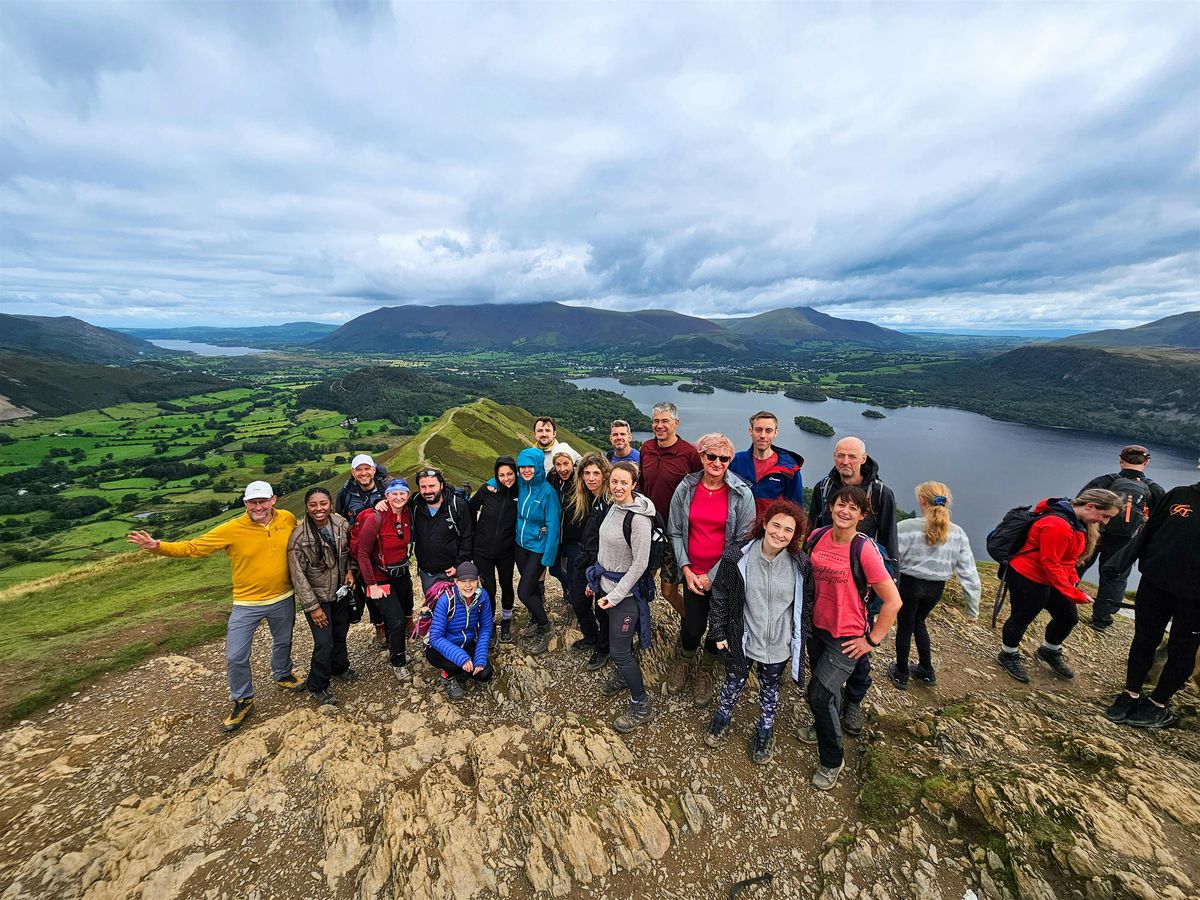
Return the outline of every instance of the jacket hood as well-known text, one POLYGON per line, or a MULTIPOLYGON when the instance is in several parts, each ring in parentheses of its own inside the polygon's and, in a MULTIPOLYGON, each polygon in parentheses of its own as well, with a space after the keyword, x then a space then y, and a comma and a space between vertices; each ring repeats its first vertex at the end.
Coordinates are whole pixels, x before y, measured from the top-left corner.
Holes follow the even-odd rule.
POLYGON ((546 482, 544 465, 545 461, 545 453, 539 448, 525 448, 518 454, 516 462, 518 467, 531 467, 535 470, 531 482, 525 482, 518 471, 518 487, 532 489, 546 482))
POLYGON ((628 505, 616 507, 623 512, 629 512, 650 517, 654 516, 656 511, 653 502, 645 495, 635 491, 628 505))
MULTIPOLYGON (((868 454, 863 463, 860 470, 862 477, 862 485, 866 485, 873 481, 877 480, 879 475, 879 464, 868 454)), ((828 476, 832 482, 840 486, 842 485, 842 479, 835 465, 831 468, 828 476)))
POLYGON ((512 488, 506 488, 500 483, 498 475, 499 468, 503 466, 511 467, 516 474, 517 466, 516 460, 510 456, 500 456, 495 461, 493 470, 494 474, 486 483, 498 492, 506 494, 515 492, 517 485, 515 481, 512 488))
POLYGON ((1068 498, 1048 498, 1039 502, 1035 507, 1034 512, 1043 514, 1050 512, 1059 514, 1066 518, 1074 529, 1086 532, 1086 527, 1080 522, 1068 498))

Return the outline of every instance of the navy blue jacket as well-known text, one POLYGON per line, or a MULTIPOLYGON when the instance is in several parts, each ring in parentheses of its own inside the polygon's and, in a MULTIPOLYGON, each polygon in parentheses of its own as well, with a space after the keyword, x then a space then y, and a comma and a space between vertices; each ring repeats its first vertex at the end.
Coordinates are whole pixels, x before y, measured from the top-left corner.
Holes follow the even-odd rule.
POLYGON ((775 465, 765 473, 761 480, 756 480, 756 471, 752 448, 735 454, 729 468, 750 485, 755 499, 756 514, 761 515, 767 506, 780 498, 790 500, 804 509, 802 469, 804 459, 800 454, 772 445, 771 450, 779 455, 775 465))

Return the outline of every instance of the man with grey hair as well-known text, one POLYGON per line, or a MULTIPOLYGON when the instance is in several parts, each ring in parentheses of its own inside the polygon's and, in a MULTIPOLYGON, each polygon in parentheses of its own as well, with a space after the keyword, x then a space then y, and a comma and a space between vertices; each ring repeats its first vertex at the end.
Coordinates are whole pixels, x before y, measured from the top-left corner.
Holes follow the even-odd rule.
MULTIPOLYGON (((893 560, 899 557, 894 493, 879 478, 878 463, 868 455, 865 442, 857 436, 846 436, 839 440, 834 449, 834 468, 814 486, 808 513, 810 529, 833 524, 827 498, 844 485, 858 485, 867 493, 870 509, 858 526, 858 531, 880 542, 893 560)), ((865 654, 859 661, 846 683, 842 728, 850 735, 859 735, 865 726, 861 705, 872 682, 870 672, 870 654, 865 654)))
MULTIPOLYGON (((652 407, 651 415, 654 437, 641 445, 641 490, 653 503, 660 514, 669 510, 674 492, 685 476, 702 468, 699 456, 694 446, 677 435, 679 419, 677 406, 670 402, 662 402, 652 407)), ((663 596, 682 617, 683 610, 682 576, 669 543, 664 548, 660 579, 663 596)))
POLYGON ((621 462, 631 462, 640 466, 640 452, 631 446, 631 427, 629 422, 623 419, 616 419, 611 423, 609 439, 612 449, 605 455, 610 463, 621 462))

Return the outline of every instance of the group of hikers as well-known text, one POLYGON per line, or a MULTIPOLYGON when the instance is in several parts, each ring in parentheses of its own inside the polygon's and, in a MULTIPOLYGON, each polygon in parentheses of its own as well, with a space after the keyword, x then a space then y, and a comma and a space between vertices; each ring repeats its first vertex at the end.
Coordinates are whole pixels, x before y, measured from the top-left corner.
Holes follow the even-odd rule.
MULTIPOLYGON (((431 467, 415 472, 416 491, 360 453, 336 498, 320 486, 307 491, 303 521, 278 507, 270 484, 255 480, 244 492, 245 513, 191 541, 166 542, 136 530, 128 539, 147 551, 174 557, 206 556, 224 549, 232 560, 233 600, 225 652, 233 707, 223 726, 236 731, 254 708, 249 648, 257 626, 266 618, 272 635, 272 680, 283 689, 308 690, 318 704, 337 704, 330 683, 354 681, 346 644, 349 626, 366 612, 398 682, 410 682, 409 643, 424 634, 424 655, 452 701, 496 674, 496 646, 517 643, 531 656, 547 653, 553 628, 546 608, 545 577, 555 577, 581 635, 572 645, 587 672, 611 671, 598 686, 603 696, 629 695, 612 725, 631 733, 657 712, 640 670, 638 648, 651 645, 650 604, 657 590, 679 616, 678 642, 666 678, 667 691, 712 714, 702 740, 714 749, 727 740, 737 702, 755 668, 760 710, 747 749, 756 764, 771 760, 783 673, 802 689, 813 718, 796 736, 818 748, 813 787, 830 790, 844 766, 843 736, 862 733, 873 652, 895 627, 895 657, 886 674, 896 690, 938 682, 927 621, 952 576, 958 576, 969 622, 978 618, 982 588, 968 536, 951 519, 952 491, 937 480, 916 485, 917 516, 897 522, 897 502, 860 437, 838 439, 831 470, 817 481, 805 506, 801 455, 776 445, 778 418, 765 409, 749 417, 749 448, 739 451, 723 433, 704 434, 693 445, 678 434, 679 410, 667 401, 652 409, 653 437, 634 449, 629 422, 612 422, 609 452, 581 454, 560 439, 552 417, 536 418, 532 446, 495 460, 493 476, 468 496, 431 467), (291 635, 297 601, 312 631, 314 647, 306 681, 291 669, 291 635), (528 612, 527 625, 514 634, 513 613, 518 599, 528 612), (414 604, 413 562, 423 602, 414 604)), ((1135 444, 1120 451, 1121 470, 1091 481, 1077 495, 1011 511, 988 540, 1001 548, 1002 587, 1012 599, 996 663, 1018 681, 1030 681, 1018 645, 1041 611, 1051 616, 1034 658, 1061 679, 1073 678, 1063 647, 1089 597, 1077 587, 1082 574, 1098 557, 1101 583, 1091 627, 1104 631, 1121 605, 1130 567, 1140 559, 1141 574, 1125 689, 1105 713, 1111 721, 1158 728, 1174 720, 1167 702, 1191 674, 1200 640, 1200 484, 1164 491, 1144 475, 1150 452, 1135 444), (1168 660, 1152 694, 1141 690, 1169 622, 1168 660)))

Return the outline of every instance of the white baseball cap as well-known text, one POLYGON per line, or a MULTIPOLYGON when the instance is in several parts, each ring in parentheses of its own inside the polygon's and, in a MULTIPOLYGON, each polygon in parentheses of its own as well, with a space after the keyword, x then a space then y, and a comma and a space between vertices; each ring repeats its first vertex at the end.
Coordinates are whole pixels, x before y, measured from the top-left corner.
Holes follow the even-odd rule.
POLYGON ((375 462, 371 456, 367 454, 359 454, 354 456, 351 462, 351 469, 352 471, 361 465, 365 464, 373 467, 377 467, 375 462))
POLYGON ((246 501, 260 499, 270 499, 275 495, 272 487, 267 481, 255 481, 248 484, 245 490, 243 498, 246 501))

